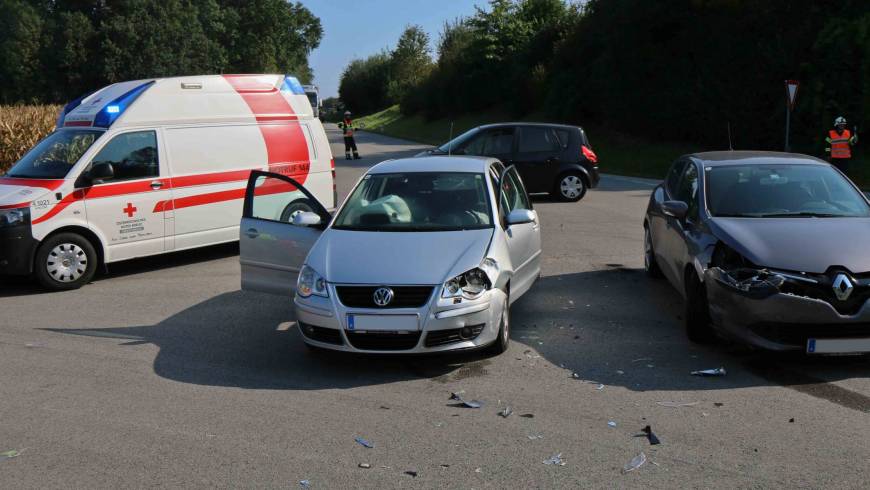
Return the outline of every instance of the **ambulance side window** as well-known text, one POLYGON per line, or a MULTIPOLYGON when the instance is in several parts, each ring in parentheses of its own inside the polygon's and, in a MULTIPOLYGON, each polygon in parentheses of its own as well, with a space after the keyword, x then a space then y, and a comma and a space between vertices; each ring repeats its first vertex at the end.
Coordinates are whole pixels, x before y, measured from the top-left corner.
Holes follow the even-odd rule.
POLYGON ((104 146, 92 160, 91 165, 102 163, 111 163, 114 171, 114 178, 103 180, 107 183, 138 179, 159 177, 159 167, 156 131, 139 131, 120 134, 116 136, 104 146))

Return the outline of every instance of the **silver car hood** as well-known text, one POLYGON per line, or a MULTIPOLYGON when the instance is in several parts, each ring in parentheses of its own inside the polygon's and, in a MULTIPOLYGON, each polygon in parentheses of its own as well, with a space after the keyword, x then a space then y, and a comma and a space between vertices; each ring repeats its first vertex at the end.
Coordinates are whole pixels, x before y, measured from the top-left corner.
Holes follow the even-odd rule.
POLYGON ((490 229, 443 232, 365 232, 329 229, 322 235, 308 255, 307 264, 323 275, 328 282, 335 283, 399 285, 404 284, 427 285, 438 285, 459 274, 480 265, 488 249, 494 231, 490 229))
POLYGON ((713 218, 711 223, 714 235, 758 266, 791 271, 814 273, 824 273, 830 266, 842 266, 854 273, 870 272, 870 254, 867 249, 870 242, 870 218, 713 218))

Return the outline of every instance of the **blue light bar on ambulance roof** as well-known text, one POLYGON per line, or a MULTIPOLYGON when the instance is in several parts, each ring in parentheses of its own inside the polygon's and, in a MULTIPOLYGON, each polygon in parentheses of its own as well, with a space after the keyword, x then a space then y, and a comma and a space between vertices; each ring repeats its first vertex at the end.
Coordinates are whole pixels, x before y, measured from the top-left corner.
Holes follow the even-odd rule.
POLYGON ((151 81, 136 87, 110 102, 99 111, 96 115, 93 122, 93 127, 102 127, 107 128, 111 126, 117 119, 136 99, 142 93, 155 82, 151 81))
POLYGON ((94 92, 90 92, 75 99, 67 104, 62 108, 60 112, 56 123, 56 127, 59 128, 63 127, 66 115, 80 105, 82 101, 94 92))
POLYGON ((281 91, 286 92, 292 93, 296 95, 304 95, 305 92, 303 87, 296 77, 286 75, 283 82, 281 86, 281 91))

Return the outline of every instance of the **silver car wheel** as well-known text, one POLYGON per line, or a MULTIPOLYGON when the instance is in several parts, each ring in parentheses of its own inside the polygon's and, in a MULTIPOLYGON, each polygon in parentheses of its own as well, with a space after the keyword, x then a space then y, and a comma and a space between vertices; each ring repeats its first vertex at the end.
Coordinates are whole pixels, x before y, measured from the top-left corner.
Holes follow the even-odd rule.
POLYGON ((57 281, 66 283, 76 281, 86 272, 88 265, 88 261, 86 253, 81 248, 74 244, 70 243, 62 243, 53 248, 47 257, 45 266, 50 277, 57 281))
POLYGON ((560 181, 560 190, 563 196, 568 199, 576 199, 581 195, 584 188, 584 184, 581 178, 575 175, 567 175, 560 181))

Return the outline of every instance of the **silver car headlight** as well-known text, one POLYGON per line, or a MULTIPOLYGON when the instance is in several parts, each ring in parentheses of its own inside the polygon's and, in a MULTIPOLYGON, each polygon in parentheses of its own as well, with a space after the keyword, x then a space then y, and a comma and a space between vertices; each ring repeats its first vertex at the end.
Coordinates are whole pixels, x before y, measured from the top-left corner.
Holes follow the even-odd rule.
POLYGON ((299 273, 296 290, 298 295, 305 298, 315 295, 315 296, 328 297, 327 281, 312 268, 305 264, 299 273))
POLYGON ((486 291, 490 289, 492 285, 487 274, 483 269, 478 267, 470 270, 449 280, 443 286, 441 298, 457 298, 462 297, 468 299, 475 299, 479 297, 486 291))
POLYGON ((30 223, 30 211, 29 207, 24 207, 22 208, 0 210, 0 228, 5 227, 9 227, 30 223))

